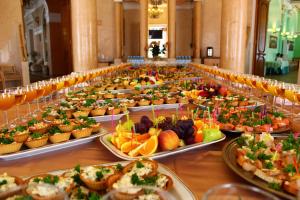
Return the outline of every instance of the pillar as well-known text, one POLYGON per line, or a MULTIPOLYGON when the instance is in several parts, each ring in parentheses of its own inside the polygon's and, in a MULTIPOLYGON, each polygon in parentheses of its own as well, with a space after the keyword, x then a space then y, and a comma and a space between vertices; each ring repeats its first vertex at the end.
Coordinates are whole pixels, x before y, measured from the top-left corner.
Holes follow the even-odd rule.
POLYGON ((144 56, 145 58, 147 57, 148 41, 148 0, 140 0, 140 56, 144 56))
POLYGON ((117 64, 121 63, 122 59, 123 51, 123 5, 122 0, 115 0, 115 38, 115 63, 117 64))
POLYGON ((194 6, 193 17, 194 19, 193 23, 194 41, 194 46, 193 53, 194 61, 199 62, 201 57, 201 38, 202 36, 201 31, 202 33, 201 24, 202 4, 202 0, 194 0, 194 6))
POLYGON ((245 68, 246 43, 247 33, 246 35, 247 25, 247 1, 243 0, 222 0, 222 7, 221 30, 221 39, 220 43, 221 47, 221 68, 229 69, 233 70, 237 72, 244 72, 245 68))
POLYGON ((175 59, 176 57, 176 25, 176 1, 174 0, 168 0, 168 54, 170 59, 175 59))
POLYGON ((97 10, 96 0, 90 0, 86 1, 80 0, 71 0, 71 12, 72 34, 72 41, 73 63, 73 71, 83 71, 98 67, 97 66, 97 10))

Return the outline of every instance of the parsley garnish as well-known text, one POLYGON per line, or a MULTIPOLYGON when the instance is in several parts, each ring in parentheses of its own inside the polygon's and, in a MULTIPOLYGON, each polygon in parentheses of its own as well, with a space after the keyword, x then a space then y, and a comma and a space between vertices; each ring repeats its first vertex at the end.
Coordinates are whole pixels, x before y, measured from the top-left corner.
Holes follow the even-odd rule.
POLYGON ((272 163, 273 162, 266 162, 265 164, 265 168, 270 169, 272 169, 274 167, 272 163))
POLYGON ((16 132, 22 132, 26 130, 28 128, 25 126, 17 126, 15 129, 16 132))
POLYGON ((274 183, 269 183, 268 186, 269 187, 275 190, 280 191, 281 189, 281 185, 278 183, 272 182, 274 183))
POLYGON ((155 185, 156 182, 158 178, 157 176, 150 177, 146 177, 144 180, 139 178, 136 173, 132 175, 131 179, 131 183, 134 185, 148 185, 152 186, 155 185))
POLYGON ((98 196, 100 195, 94 192, 92 192, 88 198, 88 200, 101 200, 102 199, 101 196, 98 196))
POLYGON ((286 173, 292 173, 292 175, 297 172, 296 171, 296 170, 293 164, 289 164, 282 170, 286 173))
POLYGON ((80 173, 81 169, 80 170, 80 165, 76 165, 74 168, 75 171, 79 173, 80 173))
POLYGON ((1 181, 0 182, 0 186, 7 184, 7 180, 3 180, 1 181))
POLYGON ((32 200, 34 199, 30 196, 24 196, 20 197, 16 197, 15 200, 32 200))
POLYGON ((249 159, 254 160, 256 160, 256 156, 253 154, 248 152, 247 154, 246 152, 246 155, 249 159))
POLYGON ((55 185, 57 182, 58 184, 59 178, 58 176, 47 176, 43 178, 43 182, 49 184, 55 185))
POLYGON ((102 171, 97 171, 96 174, 97 180, 101 180, 103 178, 103 174, 102 171))
POLYGON ((49 133, 52 135, 56 134, 57 133, 62 133, 62 132, 57 126, 53 126, 49 129, 49 133))
POLYGON ((37 119, 33 118, 32 120, 28 121, 28 126, 33 126, 35 124, 39 123, 39 121, 37 119))
POLYGON ((122 165, 118 163, 116 166, 116 169, 119 171, 123 170, 123 166, 122 165))
POLYGON ((260 153, 257 157, 258 159, 263 160, 270 160, 272 157, 272 155, 267 155, 263 153, 260 153))
POLYGON ((32 134, 31 133, 31 138, 34 139, 40 138, 43 136, 41 135, 43 134, 36 132, 32 134))
POLYGON ((3 136, 0 138, 0 144, 10 144, 14 142, 13 138, 7 138, 3 136))
POLYGON ((139 168, 143 168, 145 166, 141 163, 143 162, 137 161, 136 163, 136 167, 139 168))

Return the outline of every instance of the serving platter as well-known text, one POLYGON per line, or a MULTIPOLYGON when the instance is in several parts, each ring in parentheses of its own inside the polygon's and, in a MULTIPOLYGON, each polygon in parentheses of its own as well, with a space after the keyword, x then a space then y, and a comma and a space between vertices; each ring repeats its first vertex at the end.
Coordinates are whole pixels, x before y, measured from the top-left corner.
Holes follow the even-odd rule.
MULTIPOLYGON (((195 195, 194 194, 176 174, 167 167, 165 165, 158 163, 158 172, 162 173, 172 178, 174 187, 169 191, 174 198, 176 199, 195 200, 197 199, 195 195)), ((128 164, 130 162, 126 161, 123 161, 119 162, 109 163, 97 165, 98 166, 108 166, 120 164, 123 165, 123 166, 128 164)), ((49 174, 56 175, 60 175, 64 173, 67 169, 63 170, 60 170, 49 172, 49 174)))
MULTIPOLYGON (((147 158, 156 159, 158 159, 166 157, 185 152, 189 151, 206 147, 222 141, 225 140, 226 137, 223 133, 222 136, 220 139, 211 142, 205 143, 199 143, 188 145, 181 147, 177 148, 176 150, 168 151, 163 151, 155 153, 149 156, 147 156, 147 158)), ((124 153, 118 149, 110 142, 111 134, 112 133, 108 133, 101 135, 99 138, 100 142, 112 153, 116 156, 124 160, 134 160, 136 159, 146 157, 144 156, 130 157, 130 156, 124 153)))
POLYGON ((92 141, 96 138, 102 135, 107 133, 107 130, 101 128, 100 132, 96 134, 92 134, 91 136, 85 138, 75 139, 71 139, 67 141, 62 143, 52 144, 48 144, 42 147, 37 148, 33 149, 29 149, 21 150, 15 153, 0 155, 0 160, 13 160, 22 158, 29 157, 42 154, 51 152, 68 148, 72 147, 91 142, 92 141))
MULTIPOLYGON (((219 129, 225 134, 232 135, 242 135, 240 134, 244 133, 244 131, 234 130, 219 129)), ((269 132, 273 135, 274 134, 280 134, 289 133, 290 129, 291 131, 290 127, 285 127, 287 128, 282 128, 272 131, 269 132)), ((254 133, 258 134, 256 133, 262 133, 260 132, 254 132, 254 133)))
POLYGON ((142 111, 148 111, 152 110, 152 106, 154 109, 155 110, 160 110, 173 109, 177 109, 181 106, 179 105, 185 105, 183 104, 175 103, 177 104, 167 104, 155 105, 151 106, 153 105, 144 106, 128 107, 128 110, 133 112, 142 111))
POLYGON ((100 122, 111 121, 115 121, 120 120, 124 115, 125 117, 126 113, 120 113, 122 114, 112 115, 104 115, 102 116, 88 117, 93 119, 97 121, 95 122, 100 122))
MULTIPOLYGON (((236 151, 238 147, 237 140, 239 138, 235 138, 226 144, 223 149, 223 158, 228 167, 238 175, 250 183, 265 190, 274 194, 282 198, 292 200, 296 200, 296 197, 293 196, 285 192, 281 191, 277 191, 268 187, 268 183, 257 177, 250 172, 248 172, 244 170, 237 164, 236 159, 236 151)), ((284 136, 278 136, 280 137, 275 137, 278 138, 284 138, 284 136)))
MULTIPOLYGON (((253 101, 256 103, 254 104, 253 104, 246 106, 239 106, 236 108, 240 108, 253 109, 257 107, 264 106, 265 104, 261 102, 257 101, 253 101)), ((195 104, 199 106, 199 108, 200 108, 204 110, 208 109, 207 108, 207 106, 205 105, 199 104, 195 104)))

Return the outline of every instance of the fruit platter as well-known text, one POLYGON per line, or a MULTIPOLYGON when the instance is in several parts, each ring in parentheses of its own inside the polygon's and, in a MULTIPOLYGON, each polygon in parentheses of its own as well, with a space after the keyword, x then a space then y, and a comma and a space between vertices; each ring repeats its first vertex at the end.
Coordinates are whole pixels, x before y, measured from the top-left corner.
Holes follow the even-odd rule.
POLYGON ((0 159, 9 160, 21 158, 40 154, 67 148, 89 142, 103 134, 107 131, 101 127, 101 124, 92 119, 85 117, 80 117, 77 119, 69 119, 65 118, 55 119, 46 122, 42 119, 39 120, 35 118, 30 119, 28 122, 22 125, 18 125, 9 129, 2 129, 0 133, 0 159))
POLYGON ((231 169, 239 175, 251 183, 266 190, 286 199, 296 199, 299 189, 297 183, 299 180, 299 139, 298 134, 291 134, 287 136, 280 136, 274 137, 268 133, 258 134, 260 135, 255 134, 244 133, 240 137, 233 140, 224 147, 223 154, 224 160, 231 169))
POLYGON ((41 174, 25 178, 17 177, 6 173, 0 174, 1 183, 6 186, 0 193, 0 199, 24 199, 28 200, 37 199, 52 199, 61 200, 66 199, 75 200, 82 199, 99 200, 108 195, 113 190, 117 190, 112 194, 115 199, 121 200, 126 199, 138 199, 165 200, 164 196, 160 196, 162 192, 169 192, 175 199, 181 199, 185 198, 195 200, 196 198, 186 185, 171 171, 163 165, 151 160, 143 159, 130 162, 109 163, 100 165, 84 166, 77 165, 72 169, 49 172, 45 174, 41 174))
POLYGON ((208 123, 198 120, 189 119, 185 116, 177 120, 174 114, 172 118, 160 116, 151 120, 146 116, 142 116, 139 123, 135 123, 128 118, 126 122, 118 124, 114 133, 108 133, 100 136, 100 142, 115 155, 120 158, 126 160, 131 160, 142 157, 156 158, 160 158, 180 153, 214 144, 222 141, 225 139, 225 135, 221 133, 218 125, 212 122, 208 123))

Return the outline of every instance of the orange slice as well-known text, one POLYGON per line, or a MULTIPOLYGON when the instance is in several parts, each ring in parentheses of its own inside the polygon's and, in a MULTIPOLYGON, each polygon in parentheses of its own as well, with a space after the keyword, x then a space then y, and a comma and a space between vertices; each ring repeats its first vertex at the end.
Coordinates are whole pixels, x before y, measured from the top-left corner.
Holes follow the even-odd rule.
POLYGON ((136 141, 129 141, 127 142, 126 142, 121 145, 121 149, 120 149, 123 153, 127 153, 136 148, 140 145, 140 143, 136 141))
POLYGON ((131 140, 125 137, 120 136, 116 138, 115 137, 115 141, 116 145, 115 145, 119 150, 121 148, 122 144, 125 144, 123 143, 127 142, 131 140))
POLYGON ((139 134, 135 135, 135 138, 136 140, 141 142, 146 140, 150 138, 150 134, 148 133, 144 134, 139 134))
POLYGON ((158 137, 154 135, 155 136, 152 136, 146 141, 144 146, 139 151, 140 154, 144 156, 148 156, 151 155, 156 152, 158 145, 158 137))
POLYGON ((146 142, 145 142, 141 144, 137 147, 129 152, 128 155, 131 157, 135 157, 139 155, 140 154, 139 151, 145 146, 146 142))

